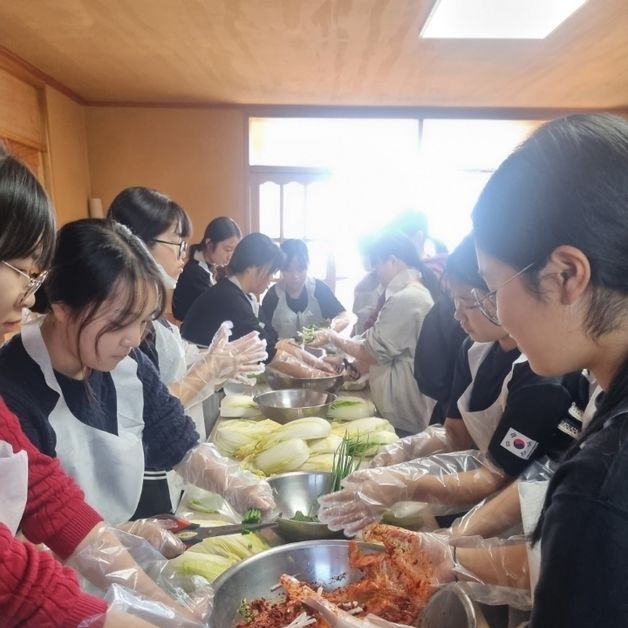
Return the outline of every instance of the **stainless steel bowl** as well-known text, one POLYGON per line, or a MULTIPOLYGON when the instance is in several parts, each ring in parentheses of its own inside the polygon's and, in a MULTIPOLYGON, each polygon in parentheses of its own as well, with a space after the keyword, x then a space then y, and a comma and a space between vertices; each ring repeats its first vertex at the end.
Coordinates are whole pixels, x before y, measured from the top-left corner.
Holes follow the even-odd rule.
MULTIPOLYGON (((275 600, 285 599, 282 590, 270 591, 278 582, 282 574, 297 576, 301 580, 331 589, 343 586, 359 578, 361 573, 349 567, 349 540, 328 540, 326 541, 308 541, 276 547, 238 563, 222 574, 213 584, 215 593, 213 610, 209 624, 214 628, 232 628, 237 618, 237 611, 243 598, 250 601, 262 597, 275 600)), ((379 546, 360 543, 362 551, 382 551, 379 546)))
POLYGON ((421 615, 417 624, 419 628, 488 628, 489 626, 478 606, 458 584, 450 584, 433 595, 421 615))
POLYGON ((315 416, 326 417, 330 406, 336 398, 334 394, 308 389, 287 389, 258 394, 254 399, 264 416, 280 423, 286 423, 299 418, 315 416))
POLYGON ((319 506, 317 501, 319 496, 330 492, 332 481, 332 474, 325 472, 291 472, 272 477, 268 481, 273 490, 277 507, 281 514, 277 521, 278 525, 276 532, 287 541, 299 541, 334 538, 344 538, 343 533, 331 531, 325 524, 317 522, 294 521, 290 519, 300 510, 305 515, 313 516, 317 514, 319 506))
POLYGON ((311 389, 326 392, 336 392, 342 386, 344 379, 342 374, 332 376, 316 378, 299 378, 288 376, 271 369, 266 369, 266 381, 273 390, 294 389, 311 389))

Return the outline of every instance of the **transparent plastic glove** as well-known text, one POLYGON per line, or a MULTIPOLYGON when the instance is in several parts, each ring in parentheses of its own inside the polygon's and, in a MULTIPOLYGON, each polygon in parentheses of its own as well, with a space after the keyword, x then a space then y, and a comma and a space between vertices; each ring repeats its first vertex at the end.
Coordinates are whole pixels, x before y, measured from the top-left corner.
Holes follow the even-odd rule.
MULTIPOLYGON (((182 628, 194 628, 207 625, 204 620, 191 618, 180 613, 174 609, 153 600, 148 599, 120 585, 112 585, 105 597, 110 607, 104 617, 105 621, 104 627, 121 628, 131 627, 143 628, 151 626, 167 628, 171 626, 178 626, 182 628)), ((86 628, 100 623, 95 620, 102 620, 102 616, 97 616, 81 622, 80 628, 86 628)))
POLYGON ((315 348, 323 347, 329 345, 334 345, 334 340, 339 334, 335 329, 329 328, 331 329, 321 329, 316 332, 313 339, 309 343, 308 341, 308 346, 315 348))
POLYGON ((119 524, 115 527, 125 532, 143 538, 162 554, 165 558, 170 559, 180 555, 187 549, 181 540, 168 530, 168 526, 173 524, 173 520, 150 518, 148 519, 140 519, 119 524))
POLYGON ((440 425, 431 425, 418 434, 406 437, 392 444, 387 446, 376 455, 372 460, 370 466, 375 467, 389 466, 438 453, 452 451, 452 447, 447 437, 446 429, 440 425))
POLYGON ((339 333, 345 330, 348 332, 352 329, 357 322, 357 316, 353 313, 348 311, 344 311, 339 314, 331 320, 330 325, 330 329, 334 331, 339 333))
POLYGON ((154 628, 156 625, 134 616, 118 609, 110 608, 106 614, 102 615, 93 616, 85 619, 78 624, 78 628, 88 628, 96 626, 102 626, 105 628, 154 628))
POLYGON ((258 509, 267 514, 275 508, 275 504, 271 487, 268 483, 242 468, 238 463, 231 460, 222 455, 212 443, 202 443, 189 451, 175 469, 187 482, 204 489, 221 494, 240 514, 253 507, 258 509))
MULTIPOLYGON (((119 585, 148 600, 159 603, 173 613, 194 622, 204 619, 211 608, 213 593, 205 581, 194 597, 186 593, 175 574, 169 574, 166 568, 168 563, 160 553, 141 538, 100 523, 92 530, 66 562, 104 593, 113 585, 119 585)), ((186 580, 186 588, 190 591, 190 583, 186 580)))
MULTIPOLYGON (((263 361, 267 359, 266 341, 260 338, 258 332, 251 333, 233 342, 212 341, 212 346, 197 359, 182 379, 169 385, 170 392, 179 398, 185 407, 189 407, 209 397, 226 381, 231 379, 240 380, 264 372, 264 366, 263 361)), ((229 337, 224 332, 223 338, 229 337)), ((222 326, 216 335, 221 333, 222 326)))
POLYGON ((349 537, 370 523, 380 520, 385 511, 395 503, 408 500, 455 506, 465 510, 502 486, 508 479, 491 465, 479 451, 469 451, 435 455, 388 467, 371 468, 357 471, 345 478, 340 491, 319 497, 319 520, 334 530, 343 530, 349 537))
POLYGON ((507 540, 470 537, 458 541, 454 546, 447 537, 434 533, 420 533, 381 524, 374 524, 362 530, 361 537, 365 541, 382 543, 404 567, 405 573, 415 580, 425 578, 426 565, 430 568, 431 586, 441 586, 455 579, 464 581, 464 588, 475 600, 492 605, 509 604, 521 609, 528 608, 530 603, 527 551, 522 537, 513 537, 507 540))
POLYGON ((327 364, 324 369, 311 366, 291 353, 279 349, 275 355, 270 365, 274 369, 291 377, 304 378, 310 378, 329 377, 333 369, 327 364))

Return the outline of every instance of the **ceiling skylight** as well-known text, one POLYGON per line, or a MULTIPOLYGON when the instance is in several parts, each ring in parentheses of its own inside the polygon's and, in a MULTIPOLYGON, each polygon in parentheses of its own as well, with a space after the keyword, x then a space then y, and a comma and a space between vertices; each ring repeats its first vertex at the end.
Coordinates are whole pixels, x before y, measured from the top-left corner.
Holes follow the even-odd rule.
POLYGON ((437 0, 420 34, 424 38, 493 39, 544 39, 573 13, 584 4, 587 0, 437 0))

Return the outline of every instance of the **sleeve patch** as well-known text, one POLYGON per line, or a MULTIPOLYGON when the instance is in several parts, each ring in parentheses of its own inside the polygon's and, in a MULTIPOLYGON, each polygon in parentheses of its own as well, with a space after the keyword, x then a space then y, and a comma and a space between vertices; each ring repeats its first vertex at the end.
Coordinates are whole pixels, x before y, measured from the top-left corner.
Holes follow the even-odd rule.
POLYGON ((527 461, 538 446, 538 442, 528 437, 513 428, 508 431, 500 444, 506 450, 520 458, 527 461))

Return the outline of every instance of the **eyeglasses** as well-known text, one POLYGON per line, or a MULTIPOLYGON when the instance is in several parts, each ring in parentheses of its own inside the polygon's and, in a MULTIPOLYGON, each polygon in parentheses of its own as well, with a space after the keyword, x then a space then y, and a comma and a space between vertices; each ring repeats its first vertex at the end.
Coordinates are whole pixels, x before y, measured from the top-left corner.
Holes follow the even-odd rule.
POLYGON ((497 311, 497 304, 496 300, 497 296, 497 291, 499 290, 531 268, 534 264, 534 262, 529 264, 516 273, 494 290, 484 295, 477 289, 472 289, 471 292, 480 311, 490 322, 496 325, 501 325, 497 311))
POLYGON ((35 276, 30 275, 12 265, 5 261, 0 262, 28 280, 22 299, 26 299, 37 291, 41 286, 48 274, 48 271, 44 271, 35 276))
POLYGON ((178 247, 177 259, 182 259, 185 255, 187 251, 188 247, 187 241, 183 240, 179 242, 175 242, 158 239, 154 239, 153 242, 161 243, 171 245, 178 247))

